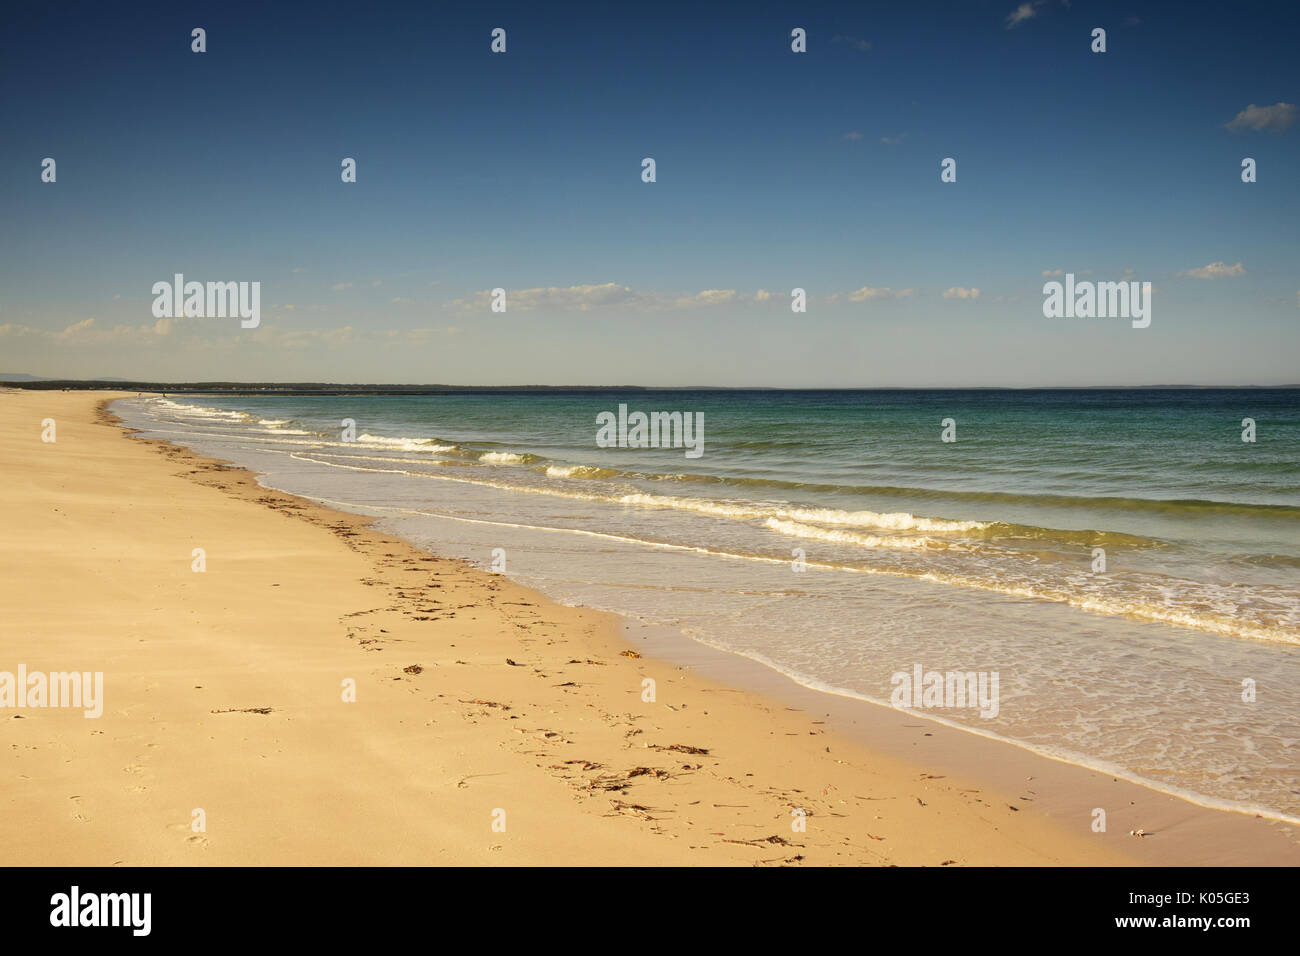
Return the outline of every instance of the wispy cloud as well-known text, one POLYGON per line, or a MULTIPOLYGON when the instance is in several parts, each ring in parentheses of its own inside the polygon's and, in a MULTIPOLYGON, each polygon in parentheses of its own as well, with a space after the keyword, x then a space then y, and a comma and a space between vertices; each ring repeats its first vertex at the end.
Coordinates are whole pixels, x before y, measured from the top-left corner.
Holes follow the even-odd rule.
POLYGON ((436 338, 458 335, 462 330, 455 326, 439 328, 383 329, 358 328, 350 325, 341 327, 322 329, 305 328, 295 329, 264 325, 253 333, 253 338, 260 346, 293 350, 350 348, 370 343, 377 343, 385 345, 412 346, 425 344, 436 338))
MULTIPOLYGON (((751 301, 766 301, 772 294, 760 289, 758 295, 750 296, 733 289, 707 289, 692 293, 682 293, 634 290, 627 286, 612 282, 600 284, 575 285, 567 287, 539 287, 505 291, 507 311, 585 312, 600 309, 621 309, 645 311, 659 311, 696 308, 751 301)), ((444 303, 443 308, 457 313, 484 311, 490 308, 491 294, 489 290, 481 290, 468 297, 460 298, 444 303)))
POLYGON ((844 35, 837 35, 832 38, 832 42, 847 45, 854 49, 864 52, 870 51, 871 47, 871 42, 856 37, 844 35))
POLYGON ((171 349, 223 349, 237 347, 240 341, 256 342, 259 348, 273 348, 298 351, 321 348, 336 349, 368 343, 419 345, 438 337, 458 335, 462 330, 458 327, 399 329, 372 329, 349 326, 330 328, 291 328, 283 325, 264 323, 254 331, 243 333, 238 327, 225 330, 231 334, 200 335, 196 322, 162 318, 151 324, 102 326, 92 317, 69 324, 59 331, 18 324, 0 324, 0 339, 23 339, 40 343, 42 348, 84 348, 105 349, 116 346, 130 350, 142 347, 167 347, 171 349))
MULTIPOLYGON (((624 307, 649 304, 649 297, 635 292, 629 287, 610 282, 601 284, 576 285, 567 287, 538 287, 505 291, 507 310, 522 311, 543 310, 560 311, 589 311, 599 308, 624 307)), ((444 304, 443 308, 454 312, 485 311, 491 306, 491 290, 481 290, 468 297, 455 299, 444 304)))
POLYGON ((901 144, 904 140, 908 138, 909 134, 907 131, 891 136, 885 136, 881 138, 881 142, 888 145, 896 145, 901 144))
POLYGON ((874 287, 865 286, 847 294, 848 302, 860 302, 883 298, 903 298, 911 296, 915 293, 912 288, 897 290, 887 287, 874 287))
POLYGON ((1044 277, 1051 277, 1063 275, 1063 269, 1058 268, 1056 269, 1043 269, 1041 275, 1044 277))
POLYGON ((292 313, 297 312, 320 313, 330 311, 329 307, 319 304, 314 304, 300 305, 292 303, 285 303, 272 305, 269 310, 273 313, 278 312, 292 313))
POLYGON ((1217 261, 1202 267, 1198 267, 1186 270, 1180 275, 1203 279, 1219 279, 1244 275, 1246 271, 1241 261, 1230 266, 1221 261, 1217 261))
POLYGON ((1225 128, 1235 132, 1250 130, 1255 131, 1272 131, 1276 132, 1286 129, 1294 123, 1296 116, 1296 104, 1279 102, 1271 106, 1258 106, 1251 104, 1231 121, 1225 124, 1225 128))
POLYGON ((942 293, 943 298, 948 299, 972 300, 978 298, 980 294, 980 290, 976 288, 951 287, 942 293))
POLYGON ((1035 1, 1022 3, 1017 7, 1005 18, 1005 29, 1011 29, 1026 21, 1035 17, 1038 9, 1041 5, 1042 0, 1033 0, 1035 1))
MULTIPOLYGON (((707 289, 696 292, 669 292, 653 290, 637 290, 625 285, 612 283, 506 290, 507 312, 590 312, 600 310, 617 310, 647 312, 683 311, 730 305, 735 306, 789 304, 791 290, 773 290, 761 288, 752 293, 731 289, 707 289)), ((916 295, 916 289, 865 286, 850 292, 827 295, 819 301, 833 305, 843 300, 856 303, 879 299, 903 299, 916 295)), ((442 307, 447 312, 470 315, 489 311, 492 299, 490 290, 481 290, 471 295, 446 302, 442 307)), ((976 290, 962 290, 976 295, 976 290)))
POLYGON ((354 330, 352 326, 330 329, 287 329, 280 327, 263 325, 252 333, 252 338, 261 345, 288 350, 301 350, 322 345, 338 348, 354 344, 354 330))
POLYGON ((692 298, 687 298, 686 302, 692 304, 696 303, 705 305, 720 304, 736 301, 738 294, 735 290, 716 290, 712 289, 699 292, 692 298))
POLYGON ((459 335, 463 330, 455 325, 442 328, 419 328, 403 330, 389 330, 378 334, 386 340, 386 344, 394 346, 408 346, 423 345, 438 337, 459 335))
POLYGON ((864 138, 864 134, 859 131, 851 131, 843 135, 843 140, 854 142, 860 141, 864 138))
POLYGON ((127 342, 138 345, 155 344, 170 335, 173 329, 173 321, 168 318, 162 318, 151 324, 103 326, 97 325, 94 316, 73 323, 58 331, 11 323, 0 325, 0 338, 30 338, 44 341, 52 345, 89 346, 101 346, 116 342, 127 342))
POLYGON ((353 282, 339 282, 341 283, 336 283, 331 286, 331 291, 340 291, 353 287, 353 282))

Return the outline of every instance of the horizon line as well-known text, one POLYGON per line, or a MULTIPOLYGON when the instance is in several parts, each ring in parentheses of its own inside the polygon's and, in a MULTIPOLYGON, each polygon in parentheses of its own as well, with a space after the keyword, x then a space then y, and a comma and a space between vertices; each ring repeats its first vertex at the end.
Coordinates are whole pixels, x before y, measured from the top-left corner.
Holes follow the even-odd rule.
POLYGON ((60 379, 34 376, 11 380, 4 377, 13 373, 0 373, 0 388, 46 388, 62 386, 103 386, 116 390, 148 391, 266 389, 308 391, 331 389, 361 390, 365 389, 447 391, 603 391, 625 390, 648 391, 878 391, 923 390, 1012 390, 1016 391, 1061 390, 1300 389, 1300 383, 1266 385, 1252 384, 1207 385, 1188 383, 1151 384, 1039 385, 867 385, 843 386, 697 385, 575 384, 555 385, 533 384, 466 385, 440 383, 326 382, 293 382, 220 380, 164 382, 114 378, 60 379))

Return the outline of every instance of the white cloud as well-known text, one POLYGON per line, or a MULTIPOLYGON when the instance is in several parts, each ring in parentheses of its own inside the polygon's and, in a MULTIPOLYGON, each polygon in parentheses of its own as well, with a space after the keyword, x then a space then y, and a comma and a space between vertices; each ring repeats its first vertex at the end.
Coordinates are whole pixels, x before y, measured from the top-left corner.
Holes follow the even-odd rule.
POLYGON ((1217 261, 1204 266, 1187 270, 1181 274, 1190 277, 1205 279, 1216 279, 1239 276, 1245 274, 1246 270, 1241 262, 1231 265, 1227 265, 1221 261, 1217 261))
POLYGON ((1059 269, 1044 269, 1041 273, 1043 277, 1050 277, 1063 275, 1063 270, 1058 268, 1059 269))
POLYGON ((99 346, 117 342, 126 342, 145 345, 154 344, 171 334, 173 322, 169 319, 160 319, 151 325, 147 324, 132 326, 121 324, 111 327, 97 327, 95 318, 92 317, 72 323, 58 332, 26 325, 8 324, 0 325, 0 337, 29 338, 41 339, 52 345, 99 346))
POLYGON ((1246 130, 1261 131, 1281 131, 1292 125, 1296 117, 1296 105, 1278 101, 1275 105, 1262 107, 1251 104, 1231 121, 1225 124, 1226 128, 1235 132, 1246 130))
POLYGON ((888 145, 896 145, 900 144, 909 136, 909 132, 903 132, 893 136, 885 136, 881 138, 881 142, 888 145))
POLYGON ((342 283, 336 283, 331 286, 331 291, 341 291, 352 287, 354 283, 350 282, 342 283))
MULTIPOLYGON (((541 287, 506 291, 507 312, 525 311, 580 312, 615 309, 639 312, 655 312, 694 310, 729 305, 739 306, 768 305, 786 302, 790 293, 782 290, 758 289, 751 294, 732 289, 707 289, 692 293, 651 291, 639 291, 617 283, 605 283, 562 287, 541 287)), ((819 300, 831 305, 843 299, 852 302, 862 302, 878 299, 904 299, 915 295, 915 289, 865 286, 852 292, 832 294, 819 300)), ((467 315, 490 311, 491 297, 490 291, 482 290, 469 296, 445 302, 442 307, 445 311, 467 315)), ((973 290, 961 290, 972 298, 979 293, 973 290)))
POLYGON ((628 286, 621 286, 616 283, 578 285, 567 287, 541 287, 508 291, 506 300, 508 307, 518 310, 532 310, 544 308, 562 311, 589 311, 596 308, 634 304, 639 297, 628 286))
POLYGON ((1011 29, 1023 22, 1036 16, 1037 14, 1037 9, 1041 4, 1041 0, 1035 0, 1035 2, 1028 2, 1022 3, 1007 16, 1005 23, 1007 29, 1011 29))
POLYGON ((959 299, 966 300, 979 298, 980 290, 976 288, 951 287, 942 293, 943 297, 947 299, 959 299))
POLYGON ((261 345, 292 350, 303 350, 320 344, 336 347, 352 345, 354 329, 350 326, 326 330, 318 329, 287 329, 273 325, 261 325, 252 334, 252 338, 261 345))
POLYGON ((912 295, 914 290, 910 288, 898 290, 886 287, 874 288, 866 286, 847 294, 847 299, 851 302, 861 302, 881 298, 904 298, 912 295))
POLYGON ((863 139, 863 133, 859 131, 851 131, 843 135, 843 139, 847 141, 854 142, 859 141, 863 139))
POLYGON ((392 346, 414 346, 426 344, 436 336, 451 336, 458 335, 463 331, 459 327, 449 326, 444 328, 420 328, 401 330, 388 330, 380 334, 392 346))
POLYGON ((86 319, 72 324, 67 327, 61 332, 57 334, 58 338, 66 340, 76 338, 83 333, 89 332, 94 325, 95 319, 92 317, 86 319))
MULTIPOLYGON (((507 311, 587 311, 618 308, 648 311, 697 308, 752 300, 733 289, 708 289, 693 293, 640 292, 623 285, 611 282, 563 287, 541 287, 506 291, 507 311)), ((482 290, 469 297, 453 300, 444 304, 443 309, 461 312, 487 311, 490 307, 491 292, 482 290)))

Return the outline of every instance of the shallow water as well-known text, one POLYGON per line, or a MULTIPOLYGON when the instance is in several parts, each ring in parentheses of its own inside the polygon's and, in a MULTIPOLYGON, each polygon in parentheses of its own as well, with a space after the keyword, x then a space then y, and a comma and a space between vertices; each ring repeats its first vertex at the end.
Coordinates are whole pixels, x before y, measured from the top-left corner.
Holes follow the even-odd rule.
POLYGON ((855 392, 643 391, 454 394, 437 396, 221 396, 123 400, 114 407, 132 426, 264 473, 266 484, 382 519, 380 526, 437 552, 492 566, 552 596, 680 628, 696 639, 759 660, 810 687, 887 703, 899 672, 997 672, 997 716, 972 707, 928 707, 923 714, 1202 801, 1300 819, 1300 776, 1292 756, 1300 725, 1300 393, 1295 390, 861 391, 855 392), (632 410, 702 414, 703 455, 689 458, 684 447, 598 447, 597 415, 632 410), (1241 441, 1244 418, 1256 422, 1257 442, 1241 441), (355 441, 340 439, 343 419, 355 420, 355 441), (944 418, 954 421, 956 442, 941 441, 944 418), (1247 678, 1258 688, 1253 703, 1241 699, 1247 678))

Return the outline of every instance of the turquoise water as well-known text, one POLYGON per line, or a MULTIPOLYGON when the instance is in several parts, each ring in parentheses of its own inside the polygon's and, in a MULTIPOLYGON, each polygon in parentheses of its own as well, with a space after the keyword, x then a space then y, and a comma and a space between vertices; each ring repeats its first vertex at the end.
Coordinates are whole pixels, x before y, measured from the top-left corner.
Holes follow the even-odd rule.
POLYGON ((504 557, 506 573, 559 598, 679 627, 693 638, 760 660, 812 688, 888 702, 893 674, 914 669, 999 672, 1001 695, 997 716, 946 707, 924 715, 1148 783, 1208 804, 1300 817, 1300 776, 1291 757, 1300 729, 1300 390, 651 391, 468 393, 432 396, 214 396, 122 401, 116 408, 135 427, 256 469, 268 484, 381 518, 383 526, 439 553, 454 554, 486 567, 504 557), (684 447, 600 447, 598 415, 679 411, 704 427, 699 458, 684 447), (1243 419, 1254 420, 1255 442, 1243 442, 1243 419), (1255 700, 1241 699, 1246 680, 1255 682, 1255 700))

